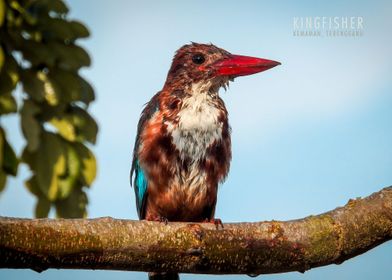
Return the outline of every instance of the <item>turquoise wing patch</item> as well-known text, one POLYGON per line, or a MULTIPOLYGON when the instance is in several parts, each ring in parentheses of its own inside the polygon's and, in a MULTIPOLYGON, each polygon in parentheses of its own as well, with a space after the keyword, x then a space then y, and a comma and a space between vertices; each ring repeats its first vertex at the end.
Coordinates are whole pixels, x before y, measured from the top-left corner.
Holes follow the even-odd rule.
POLYGON ((135 182, 134 180, 135 186, 136 196, 137 208, 139 216, 139 218, 143 218, 144 214, 144 206, 146 197, 146 193, 148 185, 148 183, 146 175, 143 169, 141 168, 138 160, 136 160, 135 167, 135 182))

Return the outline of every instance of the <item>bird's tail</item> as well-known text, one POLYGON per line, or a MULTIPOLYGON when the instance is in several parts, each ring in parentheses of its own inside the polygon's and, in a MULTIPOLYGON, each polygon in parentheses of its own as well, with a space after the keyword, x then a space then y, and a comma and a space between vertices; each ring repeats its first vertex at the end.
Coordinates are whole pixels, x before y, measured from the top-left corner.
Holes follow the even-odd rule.
POLYGON ((179 280, 179 274, 177 273, 168 272, 160 273, 155 272, 151 272, 149 273, 148 274, 149 280, 179 280))

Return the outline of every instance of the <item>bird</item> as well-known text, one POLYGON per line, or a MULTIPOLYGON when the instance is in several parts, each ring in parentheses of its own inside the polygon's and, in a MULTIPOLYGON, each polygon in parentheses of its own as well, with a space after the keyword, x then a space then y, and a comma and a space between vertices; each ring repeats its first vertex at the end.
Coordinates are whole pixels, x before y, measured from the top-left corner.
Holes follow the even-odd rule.
MULTIPOLYGON (((258 73, 279 65, 280 62, 266 59, 233 54, 212 44, 192 43, 183 46, 176 51, 163 88, 151 98, 142 111, 138 124, 131 169, 130 180, 134 187, 137 212, 140 220, 161 221, 209 222, 218 225, 222 222, 214 217, 217 200, 218 185, 224 181, 228 174, 232 157, 231 146, 231 128, 228 121, 228 113, 224 103, 219 94, 220 88, 227 89, 230 82, 238 77, 258 73)), ((179 279, 178 273, 161 273, 149 272, 149 279, 179 279)))

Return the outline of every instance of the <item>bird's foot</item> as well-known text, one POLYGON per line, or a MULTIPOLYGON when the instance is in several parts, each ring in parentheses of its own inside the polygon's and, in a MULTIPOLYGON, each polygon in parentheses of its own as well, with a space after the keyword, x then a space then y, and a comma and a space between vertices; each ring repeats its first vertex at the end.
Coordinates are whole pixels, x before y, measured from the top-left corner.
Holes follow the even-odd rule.
POLYGON ((153 221, 163 223, 166 225, 168 224, 168 219, 166 217, 160 216, 155 216, 153 217, 147 217, 146 220, 151 221, 153 221))
POLYGON ((161 223, 165 223, 163 224, 167 225, 169 221, 166 217, 160 216, 158 217, 157 217, 156 221, 160 222, 161 223))
POLYGON ((217 230, 218 230, 220 226, 223 230, 224 227, 222 222, 221 219, 211 218, 213 219, 206 219, 205 222, 207 223, 211 223, 215 225, 217 230))

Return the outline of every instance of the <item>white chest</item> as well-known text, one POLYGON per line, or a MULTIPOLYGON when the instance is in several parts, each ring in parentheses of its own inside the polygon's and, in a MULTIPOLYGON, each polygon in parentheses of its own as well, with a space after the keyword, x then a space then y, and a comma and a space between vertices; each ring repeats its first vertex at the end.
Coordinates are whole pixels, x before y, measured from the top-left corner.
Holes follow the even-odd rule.
POLYGON ((182 159, 186 158, 192 162, 195 162, 204 157, 209 146, 215 141, 219 141, 222 136, 222 125, 219 121, 220 110, 218 109, 213 101, 213 97, 201 88, 195 86, 191 88, 194 91, 192 95, 183 100, 182 108, 178 115, 178 123, 171 131, 173 143, 179 151, 182 159))

